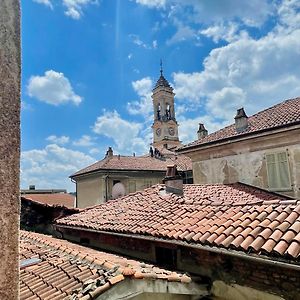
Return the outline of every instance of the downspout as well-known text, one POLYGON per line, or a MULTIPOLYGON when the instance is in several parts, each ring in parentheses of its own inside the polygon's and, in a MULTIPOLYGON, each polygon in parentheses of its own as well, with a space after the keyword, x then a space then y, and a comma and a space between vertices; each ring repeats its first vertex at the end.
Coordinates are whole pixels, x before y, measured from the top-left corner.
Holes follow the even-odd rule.
POLYGON ((109 201, 108 200, 108 178, 109 178, 108 174, 106 174, 105 179, 105 202, 109 201))
POLYGON ((76 191, 75 204, 75 208, 78 208, 77 203, 78 205, 77 196, 78 196, 77 191, 77 181, 75 181, 71 176, 71 182, 75 183, 76 187, 76 191))

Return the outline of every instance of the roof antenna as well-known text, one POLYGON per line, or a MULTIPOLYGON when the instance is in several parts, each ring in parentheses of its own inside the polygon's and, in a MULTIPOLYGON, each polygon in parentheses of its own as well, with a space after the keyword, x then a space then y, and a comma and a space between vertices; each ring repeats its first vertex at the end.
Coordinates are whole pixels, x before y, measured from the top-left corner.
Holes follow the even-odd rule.
POLYGON ((163 76, 163 72, 162 63, 162 59, 160 59, 160 70, 161 76, 163 76))

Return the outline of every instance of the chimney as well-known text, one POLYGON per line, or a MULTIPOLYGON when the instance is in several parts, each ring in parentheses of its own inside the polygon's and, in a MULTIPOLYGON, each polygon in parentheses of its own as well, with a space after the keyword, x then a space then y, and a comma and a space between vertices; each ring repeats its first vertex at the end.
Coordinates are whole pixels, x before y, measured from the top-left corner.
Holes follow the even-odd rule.
POLYGON ((243 107, 239 109, 238 108, 235 118, 235 123, 236 131, 239 133, 247 129, 248 125, 248 117, 245 112, 243 107))
POLYGON ((165 177, 163 181, 165 184, 167 194, 168 193, 173 193, 179 195, 183 195, 183 180, 178 171, 176 165, 168 165, 167 167, 167 171, 165 177))
POLYGON ((208 134, 208 132, 203 123, 199 123, 199 128, 197 132, 198 135, 198 139, 201 139, 207 136, 208 134))
POLYGON ((113 152, 112 147, 109 147, 106 153, 106 157, 112 157, 113 156, 113 152))

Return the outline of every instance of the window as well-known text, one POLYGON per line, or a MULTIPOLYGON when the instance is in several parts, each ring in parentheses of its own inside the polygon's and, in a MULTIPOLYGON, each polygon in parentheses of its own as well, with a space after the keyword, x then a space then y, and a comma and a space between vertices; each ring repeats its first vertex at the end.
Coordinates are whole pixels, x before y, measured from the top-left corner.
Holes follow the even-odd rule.
POLYGON ((277 153, 267 154, 266 156, 267 168, 268 179, 269 189, 274 190, 284 190, 291 189, 290 174, 289 170, 288 157, 287 152, 279 152, 277 153))
POLYGON ((134 181, 129 181, 129 193, 135 192, 136 190, 136 182, 134 181))
POLYGON ((156 261, 157 264, 167 268, 174 269, 176 269, 177 265, 177 253, 176 249, 172 249, 160 247, 155 247, 156 261))

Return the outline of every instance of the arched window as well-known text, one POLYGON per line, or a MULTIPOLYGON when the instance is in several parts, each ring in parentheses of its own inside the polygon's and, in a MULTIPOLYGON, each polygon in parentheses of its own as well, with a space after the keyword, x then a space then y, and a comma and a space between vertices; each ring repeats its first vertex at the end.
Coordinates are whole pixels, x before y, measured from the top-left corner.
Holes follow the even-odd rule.
POLYGON ((157 112, 156 110, 157 115, 157 119, 160 120, 161 118, 161 107, 159 102, 157 106, 157 112))
POLYGON ((171 113, 170 106, 167 102, 166 107, 166 117, 167 119, 171 119, 171 113))

